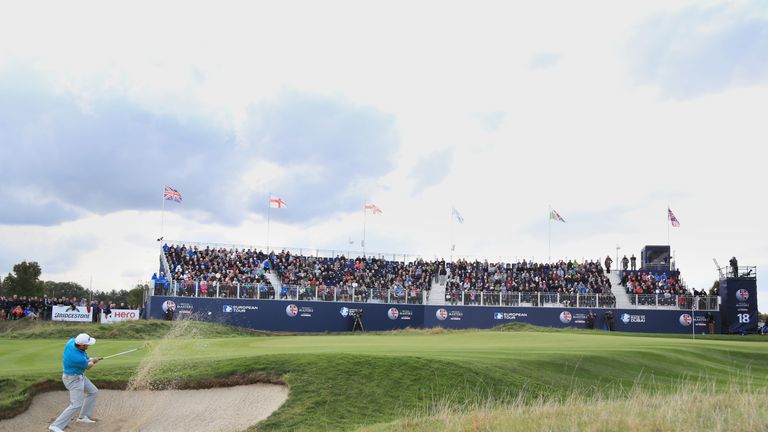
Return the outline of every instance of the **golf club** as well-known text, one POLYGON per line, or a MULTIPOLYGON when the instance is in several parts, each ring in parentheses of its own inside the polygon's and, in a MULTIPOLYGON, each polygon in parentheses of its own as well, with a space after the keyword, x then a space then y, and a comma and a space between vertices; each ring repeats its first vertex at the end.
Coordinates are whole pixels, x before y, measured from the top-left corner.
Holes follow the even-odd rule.
POLYGON ((126 354, 137 351, 141 349, 147 348, 150 345, 148 341, 147 343, 146 343, 140 347, 134 348, 129 350, 114 354, 98 358, 99 361, 126 354))

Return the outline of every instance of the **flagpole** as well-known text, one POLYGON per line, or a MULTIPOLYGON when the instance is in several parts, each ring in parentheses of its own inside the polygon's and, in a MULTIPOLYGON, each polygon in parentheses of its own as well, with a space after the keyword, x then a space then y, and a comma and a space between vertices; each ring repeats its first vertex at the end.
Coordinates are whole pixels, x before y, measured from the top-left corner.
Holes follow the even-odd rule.
POLYGON ((552 209, 550 204, 549 207, 549 212, 548 216, 549 220, 548 225, 548 262, 551 263, 551 235, 552 215, 552 209))
POLYGON ((695 327, 695 310, 697 305, 696 304, 696 297, 692 295, 691 300, 692 301, 691 308, 691 319, 692 335, 692 339, 696 340, 695 339, 695 332, 696 334, 695 327))
POLYGON ((450 262, 453 262, 452 258, 454 250, 455 250, 455 243, 454 236, 455 224, 453 212, 454 208, 452 207, 450 215, 450 237, 451 241, 450 258, 450 262))
POLYGON ((367 206, 367 202, 364 202, 363 211, 364 215, 363 220, 363 234, 362 247, 363 257, 365 257, 365 251, 366 243, 365 245, 366 239, 366 224, 367 206))
POLYGON ((269 192, 268 195, 268 209, 267 214, 268 218, 267 231, 267 237, 266 241, 267 251, 266 250, 267 255, 270 255, 270 220, 271 198, 271 192, 269 192))
POLYGON ((165 189, 163 189, 163 194, 161 194, 162 198, 161 211, 161 233, 160 238, 163 239, 164 237, 164 205, 166 200, 165 197, 165 189))
POLYGON ((668 204, 667 224, 667 228, 668 246, 670 246, 670 228, 671 222, 669 212, 670 212, 670 208, 668 204))

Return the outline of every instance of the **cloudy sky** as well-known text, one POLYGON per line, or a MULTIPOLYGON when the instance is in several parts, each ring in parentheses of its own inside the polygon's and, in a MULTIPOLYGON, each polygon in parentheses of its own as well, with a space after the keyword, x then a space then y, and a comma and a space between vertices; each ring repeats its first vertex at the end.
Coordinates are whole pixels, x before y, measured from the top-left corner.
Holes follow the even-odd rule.
MULTIPOLYGON (((548 207, 553 206, 568 222, 551 225, 551 257, 588 259, 639 253, 644 244, 667 244, 667 205, 676 213, 682 227, 671 229, 669 240, 684 278, 690 287, 709 288, 717 277, 713 257, 723 266, 735 254, 743 265, 758 265, 760 278, 768 278, 768 236, 763 225, 768 206, 765 175, 768 101, 768 6, 765 2, 669 1, 632 2, 406 2, 216 2, 215 6, 186 2, 17 2, 0 8, 0 273, 24 259, 40 261, 45 279, 78 282, 99 289, 127 288, 150 277, 157 265, 163 185, 173 186, 183 194, 183 204, 165 203, 164 238, 208 243, 267 244, 267 198, 270 191, 289 204, 270 213, 270 244, 308 249, 359 250, 363 232, 363 202, 376 203, 384 215, 366 217, 366 247, 370 251, 448 258, 455 242, 455 255, 510 260, 526 257, 545 262, 549 256, 548 207), (462 213, 464 225, 451 221, 452 205, 462 213)), ((768 288, 761 289, 761 310, 768 311, 768 288)))

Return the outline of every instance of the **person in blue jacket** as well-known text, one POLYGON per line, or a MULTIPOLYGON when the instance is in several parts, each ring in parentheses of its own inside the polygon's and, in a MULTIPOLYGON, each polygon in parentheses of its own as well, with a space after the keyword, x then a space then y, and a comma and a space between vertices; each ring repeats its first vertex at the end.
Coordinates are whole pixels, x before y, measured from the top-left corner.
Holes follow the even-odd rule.
POLYGON ((77 422, 90 424, 97 422, 91 418, 98 390, 95 386, 84 374, 85 370, 89 369, 98 362, 99 358, 90 358, 87 353, 87 349, 97 341, 84 332, 68 341, 64 348, 62 361, 63 365, 63 374, 62 379, 65 386, 69 392, 70 404, 47 429, 54 432, 62 432, 77 413, 77 422))

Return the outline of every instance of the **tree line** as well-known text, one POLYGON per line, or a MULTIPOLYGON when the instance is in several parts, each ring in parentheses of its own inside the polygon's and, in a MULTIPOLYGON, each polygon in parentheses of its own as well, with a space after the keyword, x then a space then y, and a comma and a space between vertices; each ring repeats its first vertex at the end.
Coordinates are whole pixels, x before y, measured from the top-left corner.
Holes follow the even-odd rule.
POLYGON ((36 262, 24 261, 14 265, 12 270, 0 283, 0 296, 10 297, 14 296, 39 297, 47 296, 51 298, 58 298, 63 297, 70 298, 75 297, 118 304, 123 303, 138 306, 143 302, 143 292, 147 288, 147 284, 138 284, 130 290, 92 291, 75 282, 65 282, 45 281, 39 280, 42 272, 41 266, 36 262))

